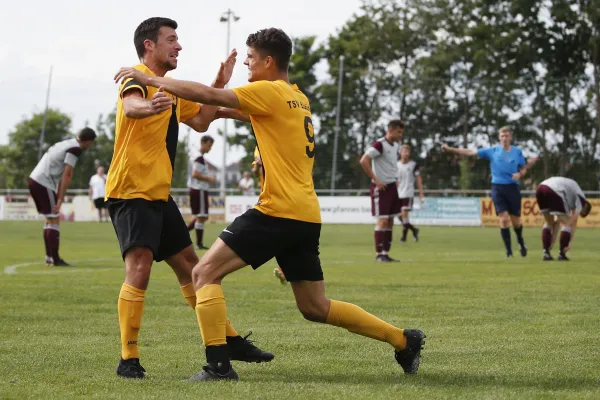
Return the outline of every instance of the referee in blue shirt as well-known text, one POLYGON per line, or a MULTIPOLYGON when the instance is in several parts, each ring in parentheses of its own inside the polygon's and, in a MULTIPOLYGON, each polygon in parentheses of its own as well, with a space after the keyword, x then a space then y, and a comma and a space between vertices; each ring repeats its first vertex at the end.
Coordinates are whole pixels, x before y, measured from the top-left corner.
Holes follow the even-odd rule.
POLYGON ((441 150, 461 155, 472 156, 476 155, 483 159, 489 160, 492 177, 492 198, 499 220, 501 236, 505 245, 507 258, 513 256, 511 244, 510 226, 511 221, 520 247, 520 253, 524 257, 528 254, 522 234, 523 228, 521 218, 521 195, 518 181, 524 177, 528 167, 521 149, 511 145, 512 137, 512 130, 506 126, 499 130, 500 144, 489 148, 473 149, 453 148, 443 144, 441 150))

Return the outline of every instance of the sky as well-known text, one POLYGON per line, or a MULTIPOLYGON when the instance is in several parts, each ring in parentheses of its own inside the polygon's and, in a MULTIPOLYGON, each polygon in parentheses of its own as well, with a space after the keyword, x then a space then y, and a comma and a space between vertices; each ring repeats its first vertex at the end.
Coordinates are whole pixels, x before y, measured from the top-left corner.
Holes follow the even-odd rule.
MULTIPOLYGON (((10 7, 3 10, 5 16, 0 28, 0 86, 4 93, 0 115, 0 145, 8 143, 8 134, 19 121, 44 110, 50 66, 53 70, 49 105, 62 111, 72 118, 72 130, 77 131, 89 123, 93 128, 99 115, 108 113, 116 106, 117 86, 111 78, 121 66, 130 66, 138 63, 133 43, 133 33, 139 23, 148 17, 163 16, 176 20, 179 25, 177 32, 183 49, 180 53, 178 68, 170 73, 172 77, 210 84, 227 52, 227 24, 219 22, 222 12, 232 9, 240 19, 231 25, 230 47, 241 52, 229 87, 239 86, 247 82, 247 69, 242 63, 246 48, 245 43, 248 34, 267 27, 281 28, 291 37, 316 35, 320 43, 336 32, 355 13, 359 11, 360 0, 309 0, 282 2, 263 0, 186 1, 182 2, 147 0, 143 2, 107 0, 99 1, 63 0, 59 2, 33 0, 25 2, 13 2, 10 7)), ((216 131, 224 126, 221 119, 212 124, 208 131, 216 140, 212 151, 206 157, 211 163, 222 166, 223 142, 216 131)), ((243 156, 243 151, 228 149, 227 165, 243 156)), ((196 147, 201 134, 191 132, 189 143, 196 147)), ((187 134, 187 126, 180 125, 180 138, 187 134)), ((229 133, 234 129, 230 121, 229 133)))

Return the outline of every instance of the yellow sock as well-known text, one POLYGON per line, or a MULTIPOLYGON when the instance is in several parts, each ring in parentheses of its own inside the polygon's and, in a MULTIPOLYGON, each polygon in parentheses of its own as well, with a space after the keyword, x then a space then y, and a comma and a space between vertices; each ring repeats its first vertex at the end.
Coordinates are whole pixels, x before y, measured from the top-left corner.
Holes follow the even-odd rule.
POLYGON ((145 290, 139 289, 127 284, 123 284, 119 295, 118 304, 118 310, 122 349, 122 358, 125 360, 133 358, 139 358, 138 343, 138 335, 141 324, 144 302, 145 290))
POLYGON ((191 307, 195 309, 196 305, 196 294, 194 289, 193 282, 191 282, 188 284, 180 287, 183 295, 185 299, 190 306, 191 307))
MULTIPOLYGON (((190 306, 195 309, 197 301, 196 294, 194 288, 193 283, 186 284, 188 285, 181 286, 181 290, 185 299, 190 306)), ((226 336, 234 337, 239 335, 237 331, 233 328, 229 320, 227 320, 226 331, 226 336)))
POLYGON ((406 339, 404 335, 404 330, 395 327, 367 312, 356 305, 339 301, 331 300, 329 312, 327 318, 327 324, 345 328, 349 331, 360 335, 386 342, 393 346, 397 350, 403 350, 406 346, 406 339))
POLYGON ((232 337, 239 336, 238 332, 234 329, 229 320, 227 318, 226 332, 226 336, 228 337, 232 337))
POLYGON ((224 296, 221 285, 215 284, 210 284, 199 289, 196 293, 197 301, 196 312, 202 338, 205 346, 217 346, 226 344, 226 329, 227 323, 226 306, 224 296))

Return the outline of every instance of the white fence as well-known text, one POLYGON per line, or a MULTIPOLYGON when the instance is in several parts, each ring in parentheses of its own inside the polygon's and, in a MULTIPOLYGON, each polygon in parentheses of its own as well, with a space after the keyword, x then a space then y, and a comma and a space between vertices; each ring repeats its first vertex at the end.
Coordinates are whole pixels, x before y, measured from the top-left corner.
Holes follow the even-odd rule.
MULTIPOLYGON (((433 196, 428 192, 422 205, 417 198, 410 219, 415 223, 421 225, 469 226, 497 226, 497 219, 492 202, 485 191, 478 193, 471 193, 445 191, 442 195, 433 196)), ((369 196, 333 196, 319 195, 322 221, 325 224, 374 224, 374 219, 371 215, 371 201, 369 196)), ((225 198, 216 195, 210 196, 209 211, 209 222, 223 223, 232 221, 256 203, 258 196, 247 196, 227 195, 225 198)), ((0 196, 0 220, 38 220, 43 218, 38 215, 33 200, 26 190, 6 192, 0 196)), ((93 221, 97 219, 97 212, 88 196, 70 190, 61 209, 61 221, 93 221)), ((522 219, 525 226, 541 226, 544 222, 535 198, 524 191, 522 202, 522 219)), ((597 192, 586 192, 593 205, 592 213, 580 222, 581 227, 600 227, 600 199, 596 198, 597 192)), ((185 219, 191 219, 191 214, 187 190, 173 190, 172 195, 185 219)))

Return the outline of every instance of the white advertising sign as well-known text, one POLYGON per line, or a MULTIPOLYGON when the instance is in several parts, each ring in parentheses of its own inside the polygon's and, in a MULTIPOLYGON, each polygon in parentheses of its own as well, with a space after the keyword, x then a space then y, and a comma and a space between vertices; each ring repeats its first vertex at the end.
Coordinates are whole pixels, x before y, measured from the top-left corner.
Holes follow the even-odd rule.
MULTIPOLYGON (((457 226, 480 225, 479 198, 426 198, 423 205, 416 199, 417 206, 411 213, 411 219, 415 224, 428 225, 452 225, 457 226)), ((329 224, 374 224, 375 220, 371 213, 371 198, 366 196, 321 196, 319 199, 322 222, 329 224)), ((257 196, 226 196, 226 221, 231 222, 237 217, 256 204, 257 196)))

